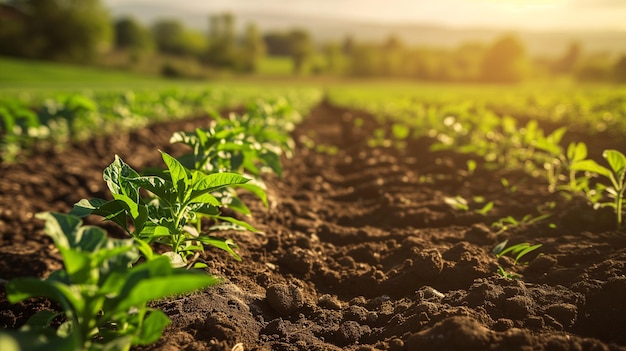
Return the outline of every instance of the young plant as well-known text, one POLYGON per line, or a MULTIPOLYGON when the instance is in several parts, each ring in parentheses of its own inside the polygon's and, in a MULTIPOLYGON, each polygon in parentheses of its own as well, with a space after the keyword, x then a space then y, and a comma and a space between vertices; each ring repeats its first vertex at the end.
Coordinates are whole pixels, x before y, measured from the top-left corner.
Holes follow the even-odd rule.
POLYGON ((246 172, 258 176, 261 171, 268 170, 282 177, 282 169, 280 161, 281 155, 286 154, 289 158, 293 153, 294 143, 288 132, 294 128, 289 116, 293 112, 287 103, 277 103, 271 104, 254 104, 249 106, 246 113, 242 115, 230 114, 227 119, 217 115, 209 128, 203 129, 198 128, 193 132, 176 132, 169 141, 172 143, 182 143, 189 146, 193 150, 190 154, 183 155, 179 159, 186 167, 211 173, 220 172, 246 172))
MULTIPOLYGON (((470 211, 470 206, 467 200, 458 194, 457 196, 453 197, 444 197, 444 202, 452 208, 457 210, 464 211, 470 211)), ((491 202, 486 203, 483 207, 478 209, 474 209, 473 212, 483 215, 487 215, 490 210, 492 210, 494 205, 493 201, 489 201, 491 202)), ((481 196, 475 196, 472 200, 476 203, 484 203, 485 199, 481 196)))
POLYGON ((534 217, 530 214, 525 215, 519 220, 511 216, 504 217, 491 224, 492 227, 498 229, 498 234, 506 231, 512 228, 514 228, 539 222, 552 216, 552 214, 548 213, 544 213, 534 217))
MULTIPOLYGON (((498 259, 506 254, 511 254, 514 258, 513 266, 517 265, 523 257, 527 254, 536 250, 542 246, 542 244, 531 245, 528 243, 521 243, 511 246, 507 248, 508 240, 505 240, 496 246, 492 251, 498 259)), ((520 276, 514 273, 508 272, 500 265, 498 265, 498 273, 502 276, 507 279, 513 279, 520 278, 520 276)))
POLYGON ((45 297, 59 304, 63 312, 41 311, 32 316, 19 331, 0 333, 0 345, 9 345, 22 350, 128 350, 134 345, 147 345, 159 339, 169 319, 164 313, 147 307, 149 301, 187 292, 218 283, 218 279, 201 272, 173 268, 166 257, 153 255, 149 245, 136 239, 110 239, 102 228, 84 225, 77 216, 54 213, 42 213, 36 217, 45 220, 46 233, 52 238, 62 257, 65 269, 53 272, 45 279, 26 277, 13 279, 6 286, 7 298, 12 304, 34 297, 45 297), (65 320, 56 331, 52 327, 52 321, 63 315, 65 320), (147 261, 134 267, 141 252, 147 261))
POLYGON ((604 150, 603 156, 609 164, 610 168, 603 167, 593 160, 583 160, 573 164, 570 168, 575 171, 582 171, 597 174, 603 176, 609 180, 609 185, 603 185, 598 189, 604 190, 612 201, 602 202, 598 201, 593 203, 595 207, 612 207, 616 215, 616 224, 618 229, 622 227, 623 222, 624 202, 624 194, 626 190, 626 156, 618 150, 604 150))
POLYGON ((71 213, 81 217, 91 214, 99 215, 118 224, 132 237, 151 243, 157 242, 171 247, 172 251, 167 254, 175 266, 182 266, 189 263, 187 258, 197 252, 204 251, 204 245, 213 245, 230 253, 236 260, 241 258, 233 251, 234 243, 230 240, 224 240, 206 235, 201 235, 198 229, 190 226, 200 215, 207 215, 216 220, 228 222, 252 231, 257 231, 247 223, 228 216, 222 216, 219 208, 225 205, 212 194, 227 187, 244 186, 250 180, 236 173, 220 173, 206 174, 200 171, 187 169, 178 160, 166 153, 160 152, 168 170, 161 175, 142 176, 117 156, 114 162, 104 170, 104 178, 114 200, 107 201, 102 199, 83 199, 74 206, 71 213), (151 196, 143 197, 140 189, 147 190, 151 196))

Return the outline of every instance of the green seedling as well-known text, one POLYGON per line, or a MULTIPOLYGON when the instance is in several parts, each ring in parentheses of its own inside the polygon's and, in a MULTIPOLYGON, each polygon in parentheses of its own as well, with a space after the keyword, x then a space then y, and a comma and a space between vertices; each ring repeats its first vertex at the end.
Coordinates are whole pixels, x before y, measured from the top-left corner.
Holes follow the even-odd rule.
POLYGON ((582 171, 601 175, 609 180, 609 184, 604 184, 599 187, 600 193, 604 190, 612 201, 602 202, 596 198, 594 204, 595 207, 612 207, 616 215, 616 224, 618 229, 622 227, 623 222, 624 202, 624 193, 626 190, 626 156, 618 150, 604 150, 603 156, 609 164, 610 168, 603 167, 593 160, 583 160, 576 163, 570 167, 575 171, 582 171))
POLYGON ((71 213, 81 217, 93 214, 101 216, 118 224, 131 236, 149 243, 159 243, 172 247, 172 252, 168 253, 174 265, 181 266, 189 263, 187 258, 204 250, 204 245, 211 245, 227 251, 236 259, 241 259, 232 249, 237 246, 229 239, 224 240, 202 234, 195 228, 190 225, 202 215, 210 216, 213 220, 231 223, 237 226, 256 232, 254 228, 245 222, 228 216, 221 215, 220 208, 225 205, 214 195, 228 187, 238 186, 245 187, 249 179, 235 173, 222 173, 206 174, 200 171, 187 169, 177 159, 161 151, 162 157, 168 169, 162 175, 142 176, 117 156, 114 162, 104 170, 103 175, 113 199, 109 201, 101 199, 83 199, 74 206, 71 213), (140 189, 148 191, 150 196, 142 196, 140 189))
MULTIPOLYGON (((492 251, 497 259, 507 254, 513 255, 514 259, 513 266, 517 265, 519 263, 526 264, 528 263, 519 261, 527 254, 536 250, 542 246, 542 244, 531 245, 528 243, 521 243, 511 246, 507 248, 508 240, 505 240, 496 246, 492 251)), ((502 266, 498 265, 498 273, 502 276, 507 279, 514 279, 521 277, 515 273, 507 272, 502 266)))
POLYGON ((454 197, 444 197, 444 202, 448 205, 454 209, 462 211, 468 211, 469 209, 469 205, 466 199, 460 196, 456 196, 454 197))
POLYGON ((194 132, 178 132, 173 135, 170 141, 172 143, 183 143, 192 149, 192 153, 181 156, 179 160, 188 168, 213 173, 226 171, 231 172, 246 172, 256 175, 266 169, 282 177, 282 170, 280 158, 283 153, 291 155, 294 145, 293 141, 287 132, 291 127, 282 127, 269 116, 264 117, 251 113, 256 110, 252 110, 243 116, 230 115, 228 119, 217 116, 211 127, 204 129, 197 128, 194 132))
POLYGON ((468 176, 472 176, 474 173, 477 167, 477 162, 474 160, 473 160, 469 159, 471 160, 467 160, 466 164, 467 168, 467 174, 468 176))
MULTIPOLYGON (((470 206, 467 200, 461 196, 457 196, 453 197, 444 197, 444 202, 451 207, 456 210, 463 211, 470 211, 470 206)), ((487 213, 493 209, 494 203, 491 201, 487 203, 482 207, 483 208, 472 210, 476 213, 483 215, 487 215, 487 213)), ((483 203, 485 198, 480 197, 474 197, 473 199, 475 203, 483 203)))
POLYGON ((534 217, 530 214, 525 215, 519 220, 511 216, 504 217, 495 222, 491 225, 493 228, 498 229, 498 234, 506 231, 513 228, 519 227, 523 225, 528 225, 533 224, 546 219, 553 215, 549 213, 545 213, 534 217))
POLYGON ((517 190, 517 186, 510 183, 508 179, 503 177, 503 178, 500 179, 502 186, 508 191, 512 193, 516 192, 517 190))
POLYGON ((65 269, 53 272, 45 279, 27 277, 17 278, 7 282, 6 291, 9 302, 16 303, 29 298, 44 297, 58 303, 63 312, 41 311, 32 316, 19 331, 0 331, 0 343, 5 351, 16 350, 129 350, 132 345, 147 345, 159 339, 163 330, 169 323, 169 319, 163 312, 147 307, 147 302, 199 289, 218 283, 218 279, 201 272, 173 268, 166 257, 154 255, 147 244, 135 239, 110 239, 102 228, 84 225, 77 216, 54 213, 42 213, 37 217, 46 221, 45 232, 52 238, 62 257, 65 269), (56 330, 52 326, 52 321, 63 316, 64 321, 56 330), (141 252, 146 259, 144 263, 134 266, 141 252))

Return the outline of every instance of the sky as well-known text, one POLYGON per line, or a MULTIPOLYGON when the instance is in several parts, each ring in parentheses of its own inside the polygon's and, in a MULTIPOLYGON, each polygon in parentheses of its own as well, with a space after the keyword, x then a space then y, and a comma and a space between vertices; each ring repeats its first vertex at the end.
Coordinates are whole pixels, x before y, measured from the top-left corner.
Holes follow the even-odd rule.
MULTIPOLYGON (((274 13, 284 15, 342 18, 367 22, 393 23, 392 22, 435 24, 458 27, 507 28, 538 30, 554 29, 581 30, 615 30, 626 31, 626 0, 177 0, 174 4, 182 9, 191 11, 214 12, 222 11, 274 13)), ((169 0, 102 0, 107 7, 135 3, 150 5, 171 5, 175 2, 169 0)))

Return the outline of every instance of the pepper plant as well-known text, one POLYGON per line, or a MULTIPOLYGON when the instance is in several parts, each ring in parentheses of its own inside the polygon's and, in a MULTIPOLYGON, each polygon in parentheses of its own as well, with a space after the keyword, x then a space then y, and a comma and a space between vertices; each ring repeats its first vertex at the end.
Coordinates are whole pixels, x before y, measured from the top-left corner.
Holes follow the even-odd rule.
POLYGON ((53 239, 62 256, 65 269, 54 272, 44 279, 25 277, 13 279, 6 286, 7 298, 12 304, 34 297, 44 297, 58 303, 63 312, 59 313, 47 310, 36 312, 19 331, 0 331, 0 343, 4 350, 129 350, 132 345, 147 345, 158 340, 170 320, 163 312, 147 307, 149 301, 195 290, 218 283, 218 279, 196 270, 174 269, 166 257, 153 254, 149 245, 138 239, 110 239, 104 230, 98 227, 82 225, 82 221, 77 216, 55 213, 41 213, 38 218, 45 220, 46 233, 53 239), (64 317, 63 323, 55 330, 51 323, 60 316, 64 317), (141 252, 146 261, 135 266, 141 252))
POLYGON ((241 115, 230 114, 226 119, 216 114, 209 128, 198 128, 193 132, 177 132, 171 137, 170 143, 183 143, 191 148, 192 152, 178 158, 187 168, 204 171, 210 173, 227 171, 236 172, 246 172, 257 176, 264 168, 282 177, 282 169, 280 161, 281 155, 291 156, 294 148, 294 143, 288 133, 294 127, 288 116, 292 111, 287 105, 278 103, 272 104, 259 104, 249 105, 246 113, 241 115))
POLYGON ((83 199, 74 206, 71 213, 81 217, 91 214, 99 215, 118 224, 132 237, 151 243, 160 243, 171 247, 172 251, 166 254, 175 266, 182 266, 188 264, 188 258, 196 253, 204 250, 204 245, 212 245, 229 252, 236 260, 241 259, 232 249, 237 246, 229 239, 224 240, 208 235, 201 235, 197 229, 189 225, 202 214, 207 215, 216 220, 229 222, 253 231, 257 231, 247 223, 228 216, 221 215, 220 208, 224 204, 211 194, 226 187, 245 186, 249 179, 239 174, 226 172, 207 174, 200 171, 187 169, 178 160, 164 152, 160 152, 168 169, 160 175, 141 175, 122 160, 119 156, 104 170, 103 174, 113 200, 93 199, 83 199), (147 190, 150 194, 144 197, 139 189, 147 190))

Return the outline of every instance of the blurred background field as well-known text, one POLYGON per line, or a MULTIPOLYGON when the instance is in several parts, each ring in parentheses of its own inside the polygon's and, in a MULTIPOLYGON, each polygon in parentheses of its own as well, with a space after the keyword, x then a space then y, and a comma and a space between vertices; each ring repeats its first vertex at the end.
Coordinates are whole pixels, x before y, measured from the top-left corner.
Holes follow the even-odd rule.
POLYGON ((0 56, 11 57, 13 61, 3 59, 0 84, 43 81, 50 78, 62 83, 80 80, 106 82, 116 80, 129 83, 139 78, 119 72, 174 79, 211 80, 247 77, 296 78, 319 77, 373 79, 386 78, 422 82, 518 84, 529 81, 569 79, 576 82, 622 83, 626 81, 626 31, 622 16, 626 9, 624 2, 551 0, 541 1, 446 0, 434 5, 423 1, 393 1, 386 4, 345 0, 330 4, 305 1, 288 5, 274 0, 250 3, 243 1, 217 2, 189 1, 179 5, 164 1, 116 0, 1 0, 0 8, 0 56), (78 72, 68 67, 38 64, 29 69, 33 59, 85 66, 92 69, 78 72), (97 70, 103 70, 108 77, 101 79, 97 70))
POLYGON ((272 0, 252 3, 240 0, 225 2, 190 1, 175 5, 167 1, 113 0, 0 0, 0 133, 4 157, 13 158, 36 141, 54 136, 58 141, 84 138, 121 127, 140 127, 152 121, 204 114, 262 99, 286 98, 305 111, 324 98, 334 104, 368 111, 382 120, 402 120, 425 133, 448 116, 511 116, 523 121, 531 119, 574 124, 599 132, 626 130, 623 122, 626 111, 626 29, 621 14, 626 13, 626 3, 589 1, 444 0, 435 4, 424 1, 357 2, 351 0, 323 3, 303 0, 295 4, 272 0))

